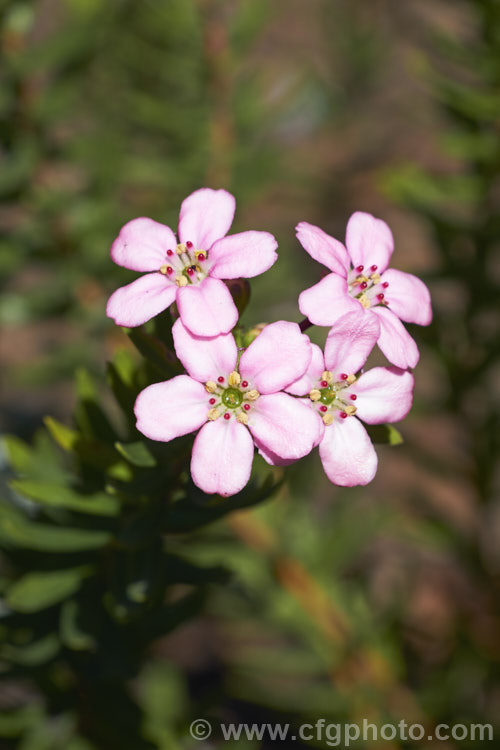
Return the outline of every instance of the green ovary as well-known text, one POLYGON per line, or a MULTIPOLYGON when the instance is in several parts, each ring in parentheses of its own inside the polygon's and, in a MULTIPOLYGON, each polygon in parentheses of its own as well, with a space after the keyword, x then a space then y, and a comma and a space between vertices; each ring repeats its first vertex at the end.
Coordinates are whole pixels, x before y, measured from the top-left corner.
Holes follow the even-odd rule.
POLYGON ((319 400, 322 404, 329 405, 335 400, 337 393, 335 388, 331 387, 320 389, 321 396, 319 400))
POLYGON ((226 407, 231 408, 235 408, 239 407, 242 403, 243 399, 243 393, 239 390, 235 388, 228 388, 223 392, 222 397, 222 402, 226 407))

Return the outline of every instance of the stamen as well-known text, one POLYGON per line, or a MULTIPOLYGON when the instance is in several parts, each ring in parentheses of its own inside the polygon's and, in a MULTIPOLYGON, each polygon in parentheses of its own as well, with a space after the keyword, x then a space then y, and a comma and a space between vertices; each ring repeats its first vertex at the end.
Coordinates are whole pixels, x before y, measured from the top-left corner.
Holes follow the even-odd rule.
POLYGON ((245 411, 249 411, 251 407, 250 404, 246 403, 242 405, 244 406, 243 407, 245 411))
POLYGON ((341 380, 347 380, 349 376, 348 375, 347 373, 341 373, 340 376, 341 380))
POLYGON ((340 412, 340 417, 344 419, 348 417, 348 415, 345 411, 341 411, 343 412, 340 412))
POLYGON ((328 382, 326 380, 322 380, 320 383, 321 387, 323 388, 327 388, 328 386, 328 382))
POLYGON ((349 374, 346 379, 347 383, 350 385, 356 381, 356 376, 353 374, 349 374))
POLYGON ((176 248, 176 252, 179 256, 186 252, 186 247, 183 243, 179 243, 176 248))
POLYGON ((247 425, 249 420, 249 419, 248 415, 242 412, 240 412, 237 416, 236 418, 238 423, 245 425, 247 425))
POLYGON ((162 265, 159 270, 162 275, 166 275, 167 273, 167 269, 170 268, 170 267, 166 265, 162 265))
POLYGON ((379 293, 378 295, 377 293, 377 298, 380 302, 381 301, 384 299, 385 295, 383 293, 379 293))
POLYGON ((359 273, 362 273, 364 269, 364 265, 359 265, 356 267, 356 271, 359 273))
POLYGON ((219 376, 217 379, 219 383, 223 383, 224 382, 224 378, 223 376, 219 376))
POLYGON ((178 287, 184 287, 188 285, 188 281, 186 277, 182 275, 180 275, 176 277, 176 283, 178 287))
POLYGON ((250 401, 254 401, 258 399, 260 395, 260 393, 256 390, 254 389, 249 391, 244 394, 245 398, 250 401))
POLYGON ((350 394, 350 399, 354 401, 357 400, 357 395, 355 394, 350 394))
POLYGON ((332 424, 334 420, 334 418, 332 414, 331 413, 327 413, 322 418, 325 425, 328 426, 332 424))
POLYGON ((203 262, 206 258, 205 254, 202 252, 197 254, 197 259, 199 262, 203 262))
POLYGON ((324 370, 322 374, 321 378, 329 384, 333 383, 333 376, 331 372, 327 370, 324 370))
POLYGON ((310 399, 314 402, 319 401, 321 397, 321 393, 318 389, 314 389, 310 391, 309 395, 310 399))
POLYGON ((353 405, 349 405, 345 407, 345 413, 350 416, 355 414, 357 410, 357 408, 353 405))
POLYGON ((193 247, 193 243, 191 241, 187 241, 185 244, 185 245, 187 249, 191 249, 193 247))
POLYGON ((196 270, 196 268, 195 266, 191 266, 186 269, 186 272, 190 277, 193 276, 196 270))
POLYGON ((358 298, 358 300, 365 309, 367 309, 371 307, 371 302, 367 296, 363 294, 358 298))
POLYGON ((172 250, 170 249, 169 248, 166 252, 167 256, 171 257, 174 254, 172 250))
POLYGON ((389 282, 386 281, 382 283, 383 288, 387 289, 389 286, 389 282))
POLYGON ((366 281, 362 281, 359 286, 360 286, 361 289, 364 290, 366 289, 368 285, 366 281))
POLYGON ((209 421, 216 421, 221 415, 220 411, 216 408, 215 408, 208 410, 207 417, 209 421))
POLYGON ((247 388, 249 384, 248 381, 244 380, 241 382, 241 386, 244 388, 247 388))
POLYGON ((214 398, 210 398, 209 401, 210 404, 213 405, 216 403, 216 399, 214 398))
POLYGON ((374 284, 379 284, 381 279, 380 274, 376 273, 373 273, 370 277, 374 284))
POLYGON ((370 268, 370 269, 372 272, 373 273, 377 271, 378 267, 377 265, 372 265, 370 268))
POLYGON ((241 381, 241 377, 237 371, 233 371, 229 376, 228 381, 230 386, 235 386, 239 385, 241 381))
POLYGON ((205 388, 208 393, 213 393, 216 391, 217 387, 216 383, 215 383, 212 381, 207 381, 206 385, 205 383, 205 388))
POLYGON ((321 405, 320 407, 320 411, 322 412, 326 412, 328 411, 328 407, 325 405, 321 405))
POLYGON ((230 413, 228 412, 227 412, 224 414, 224 418, 226 421, 230 419, 231 417, 230 413))

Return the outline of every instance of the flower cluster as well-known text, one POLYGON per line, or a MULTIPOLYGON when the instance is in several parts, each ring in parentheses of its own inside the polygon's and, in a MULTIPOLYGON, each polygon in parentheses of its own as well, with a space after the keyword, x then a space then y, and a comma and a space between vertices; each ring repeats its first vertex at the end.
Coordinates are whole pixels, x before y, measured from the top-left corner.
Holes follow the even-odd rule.
POLYGON ((401 321, 428 325, 432 319, 430 296, 426 286, 416 276, 387 268, 394 247, 391 229, 382 221, 359 211, 348 222, 345 246, 315 226, 300 222, 296 233, 304 249, 331 272, 318 283, 300 294, 299 309, 307 318, 302 324, 280 321, 264 326, 247 348, 238 348, 233 334, 239 315, 225 280, 254 277, 268 270, 277 259, 275 238, 267 232, 249 231, 227 236, 235 213, 235 198, 226 191, 204 188, 194 192, 181 205, 177 239, 170 228, 144 217, 126 223, 111 248, 112 259, 123 267, 146 274, 112 294, 106 312, 119 326, 139 326, 175 303, 178 316, 172 328, 175 352, 187 373, 147 387, 139 394, 135 406, 138 430, 152 440, 167 441, 196 431, 191 460, 191 473, 194 483, 205 492, 228 496, 239 492, 249 481, 255 448, 270 465, 285 465, 306 456, 317 445, 325 472, 334 485, 350 486, 368 484, 377 472, 377 456, 363 423, 377 424, 404 419, 411 407, 414 380, 409 368, 415 367, 420 353, 401 321), (302 332, 312 325, 329 327, 324 352, 302 332), (362 370, 376 343, 392 366, 362 370))

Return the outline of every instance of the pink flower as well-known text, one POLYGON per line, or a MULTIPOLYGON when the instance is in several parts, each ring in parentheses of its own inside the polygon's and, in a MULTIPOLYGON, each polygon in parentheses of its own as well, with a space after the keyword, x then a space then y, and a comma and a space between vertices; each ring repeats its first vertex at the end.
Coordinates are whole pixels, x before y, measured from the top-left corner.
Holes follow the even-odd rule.
POLYGON ((379 335, 378 323, 376 317, 360 318, 356 311, 341 317, 326 339, 324 358, 320 348, 312 343, 313 354, 310 365, 305 375, 285 390, 300 397, 309 394, 310 405, 324 425, 324 432, 319 444, 320 457, 326 474, 334 484, 342 486, 366 485, 374 478, 377 467, 377 455, 366 431, 359 418, 369 425, 398 421, 404 418, 411 408, 414 380, 411 373, 395 367, 376 367, 360 375, 355 375, 364 364, 379 335))
POLYGON ((138 429, 151 440, 166 441, 201 429, 194 442, 190 471, 195 484, 205 492, 228 496, 239 492, 249 480, 254 453, 254 445, 284 460, 295 460, 309 453, 318 441, 323 424, 304 402, 280 391, 305 373, 311 358, 311 343, 295 323, 280 321, 267 326, 243 353, 238 361, 238 351, 232 333, 212 338, 195 337, 178 319, 173 327, 174 344, 178 356, 188 373, 148 387, 139 394, 135 406, 138 429))
POLYGON ((147 273, 132 283, 115 291, 107 303, 107 315, 119 325, 133 327, 140 325, 160 313, 176 301, 182 321, 191 332, 200 336, 213 336, 229 332, 238 321, 238 313, 229 291, 221 279, 249 278, 260 274, 269 269, 277 259, 275 238, 267 232, 252 231, 226 236, 232 223, 235 209, 235 198, 226 191, 203 188, 193 193, 182 202, 178 229, 179 243, 169 227, 147 218, 137 218, 127 223, 121 230, 111 249, 111 257, 115 263, 128 269, 147 273))
POLYGON ((389 361, 403 369, 416 366, 419 358, 419 353, 416 343, 406 330, 401 321, 426 325, 430 324, 432 317, 430 294, 424 283, 414 275, 392 269, 387 269, 394 247, 393 236, 386 223, 366 213, 355 212, 349 220, 346 232, 346 247, 317 227, 304 222, 297 225, 297 236, 304 249, 316 260, 326 266, 331 272, 318 283, 302 292, 299 298, 299 309, 314 325, 333 326, 341 315, 352 311, 361 319, 376 321, 379 328, 378 345, 389 361))

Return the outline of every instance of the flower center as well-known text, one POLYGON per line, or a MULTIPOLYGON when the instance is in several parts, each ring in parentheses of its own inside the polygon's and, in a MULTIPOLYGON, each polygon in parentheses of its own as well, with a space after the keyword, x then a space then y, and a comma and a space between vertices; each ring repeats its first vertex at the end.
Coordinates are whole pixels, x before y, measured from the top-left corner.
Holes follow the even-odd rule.
POLYGON ((190 284, 197 284, 207 277, 209 271, 208 258, 208 252, 206 251, 194 248, 193 243, 189 241, 185 243, 179 243, 175 250, 169 249, 166 252, 166 263, 160 267, 159 272, 167 277, 174 278, 177 285, 181 287, 190 284))
POLYGON ((331 425, 336 417, 344 419, 356 413, 356 408, 353 403, 357 399, 356 394, 351 391, 351 386, 355 383, 356 379, 355 374, 341 373, 337 381, 331 372, 325 370, 322 375, 317 388, 312 389, 309 394, 309 397, 322 418, 325 425, 331 425))
POLYGON ((218 376, 217 382, 209 381, 204 385, 209 397, 208 402, 209 408, 207 417, 211 422, 221 417, 228 421, 233 415, 239 423, 246 425, 254 402, 258 399, 260 394, 254 389, 249 381, 243 380, 237 371, 233 371, 228 377, 218 376))
POLYGON ((376 265, 371 265, 366 272, 364 265, 359 265, 355 268, 352 268, 347 277, 349 295, 358 300, 365 309, 379 305, 387 305, 388 301, 385 297, 385 290, 389 287, 389 282, 381 282, 381 278, 376 265))

